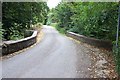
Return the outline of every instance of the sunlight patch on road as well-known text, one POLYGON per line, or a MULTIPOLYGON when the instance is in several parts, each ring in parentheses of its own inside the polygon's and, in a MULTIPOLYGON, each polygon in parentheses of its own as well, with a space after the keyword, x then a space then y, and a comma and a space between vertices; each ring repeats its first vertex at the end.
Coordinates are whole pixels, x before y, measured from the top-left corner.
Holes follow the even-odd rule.
POLYGON ((81 42, 73 38, 66 36, 67 38, 76 42, 80 44, 81 42))
POLYGON ((41 30, 39 34, 38 32, 37 41, 37 43, 39 43, 43 37, 44 34, 41 30))

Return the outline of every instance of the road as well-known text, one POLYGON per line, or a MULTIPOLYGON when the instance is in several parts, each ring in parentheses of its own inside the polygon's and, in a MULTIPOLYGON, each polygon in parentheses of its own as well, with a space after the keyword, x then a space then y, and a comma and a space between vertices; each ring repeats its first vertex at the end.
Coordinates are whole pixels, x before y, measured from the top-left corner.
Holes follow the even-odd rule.
POLYGON ((89 68, 91 64, 91 60, 88 54, 86 54, 84 50, 84 46, 83 46, 79 43, 66 37, 65 36, 60 34, 57 30, 52 27, 48 26, 44 26, 42 30, 44 34, 44 35, 41 41, 35 46, 11 58, 3 60, 2 63, 2 77, 5 78, 81 78, 90 77, 90 71, 88 70, 88 66, 89 68))

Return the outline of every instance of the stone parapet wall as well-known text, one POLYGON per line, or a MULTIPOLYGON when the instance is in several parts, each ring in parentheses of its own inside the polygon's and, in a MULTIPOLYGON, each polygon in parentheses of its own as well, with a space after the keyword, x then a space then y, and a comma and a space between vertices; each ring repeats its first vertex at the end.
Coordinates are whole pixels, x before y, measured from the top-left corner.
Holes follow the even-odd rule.
POLYGON ((108 50, 112 50, 112 42, 110 41, 101 40, 93 38, 88 37, 81 35, 71 32, 67 32, 66 35, 69 37, 71 37, 82 42, 87 43, 94 46, 101 48, 107 49, 108 50))
POLYGON ((34 33, 29 37, 26 37, 26 38, 15 41, 3 41, 2 44, 2 56, 5 55, 7 55, 14 52, 21 50, 30 46, 34 44, 35 42, 36 44, 36 40, 37 34, 39 32, 35 31, 31 31, 34 33))

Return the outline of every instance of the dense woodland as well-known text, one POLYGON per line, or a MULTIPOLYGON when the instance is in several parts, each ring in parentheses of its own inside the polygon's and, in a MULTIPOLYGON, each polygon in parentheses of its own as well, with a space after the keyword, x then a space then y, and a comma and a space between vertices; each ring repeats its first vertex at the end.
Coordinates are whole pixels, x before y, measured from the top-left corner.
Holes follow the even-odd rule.
MULTIPOLYGON (((104 40, 109 40, 113 42, 113 46, 114 45, 116 38, 116 34, 118 23, 118 10, 119 4, 116 2, 61 2, 56 8, 52 9, 48 15, 49 16, 47 25, 48 24, 54 26, 62 33, 66 33, 66 31, 71 31, 80 34, 90 37, 91 37, 104 40)), ((120 67, 120 48, 118 49, 114 48, 114 52, 117 60, 117 64, 120 67)), ((120 68, 119 68, 118 72, 120 73, 120 68)), ((120 42, 120 37, 119 39, 119 44, 120 42)))
POLYGON ((44 24, 46 20, 47 17, 46 17, 49 10, 48 6, 47 6, 46 2, 38 2, 40 3, 34 2, 29 3, 31 2, 3 2, 2 7, 2 27, 3 25, 2 29, 3 28, 2 32, 4 29, 3 39, 6 40, 14 40, 24 38, 24 35, 25 31, 30 29, 32 27, 29 25, 33 24, 33 25, 37 23, 41 23, 44 24))

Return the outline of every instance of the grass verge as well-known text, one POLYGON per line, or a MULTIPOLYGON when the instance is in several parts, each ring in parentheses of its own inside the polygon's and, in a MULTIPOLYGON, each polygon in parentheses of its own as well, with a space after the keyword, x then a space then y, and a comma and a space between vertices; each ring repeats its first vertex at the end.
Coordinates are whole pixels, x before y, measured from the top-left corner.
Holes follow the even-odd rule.
POLYGON ((113 50, 114 55, 113 53, 115 60, 116 66, 116 70, 117 70, 119 77, 120 75, 120 47, 116 48, 114 45, 113 50))

